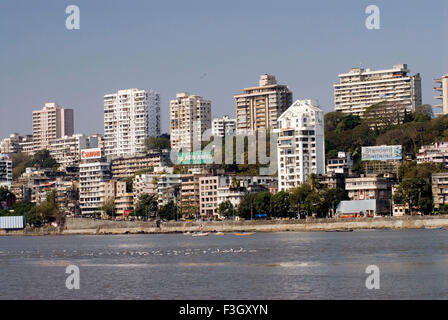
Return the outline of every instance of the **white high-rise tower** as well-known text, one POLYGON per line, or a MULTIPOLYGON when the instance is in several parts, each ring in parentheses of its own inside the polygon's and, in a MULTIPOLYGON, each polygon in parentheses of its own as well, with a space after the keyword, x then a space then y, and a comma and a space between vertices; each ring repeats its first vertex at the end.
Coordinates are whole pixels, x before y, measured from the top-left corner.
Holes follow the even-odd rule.
POLYGON ((316 101, 310 100, 296 100, 278 119, 279 132, 278 141, 278 179, 279 191, 286 191, 299 185, 307 180, 310 174, 323 174, 325 169, 324 123, 323 118, 323 112, 319 107, 316 101))
POLYGON ((160 136, 160 97, 159 93, 152 90, 148 91, 134 88, 133 89, 121 90, 114 94, 109 94, 104 96, 104 147, 105 155, 121 156, 122 155, 131 155, 144 152, 144 141, 148 136, 160 136))

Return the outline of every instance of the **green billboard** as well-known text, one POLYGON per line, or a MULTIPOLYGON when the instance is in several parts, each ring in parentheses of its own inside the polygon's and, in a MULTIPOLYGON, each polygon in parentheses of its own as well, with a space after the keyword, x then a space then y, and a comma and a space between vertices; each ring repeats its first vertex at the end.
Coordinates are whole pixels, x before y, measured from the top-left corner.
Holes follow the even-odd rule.
POLYGON ((178 155, 177 159, 177 163, 178 165, 199 164, 212 164, 213 162, 213 157, 212 152, 179 152, 178 155))

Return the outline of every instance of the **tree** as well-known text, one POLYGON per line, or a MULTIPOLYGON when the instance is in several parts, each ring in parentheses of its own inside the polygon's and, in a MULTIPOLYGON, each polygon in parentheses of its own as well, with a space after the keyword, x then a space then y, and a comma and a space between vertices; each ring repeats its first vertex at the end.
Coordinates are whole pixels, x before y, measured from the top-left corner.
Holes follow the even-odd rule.
POLYGON ((231 188, 235 189, 240 187, 240 180, 234 177, 233 176, 231 183, 231 188))
POLYGON ((334 213, 335 213, 338 206, 340 202, 344 200, 348 200, 345 190, 338 188, 332 189, 334 188, 325 190, 324 194, 324 198, 326 205, 326 207, 334 213))
POLYGON ((404 122, 404 119, 407 113, 406 108, 394 102, 386 100, 376 104, 372 105, 366 109, 363 115, 364 121, 368 122, 370 126, 383 129, 387 129, 404 122))
POLYGON ((46 199, 37 207, 37 211, 43 221, 56 221, 59 225, 63 220, 64 216, 63 212, 59 209, 59 206, 57 202, 57 197, 56 190, 51 190, 53 191, 48 192, 46 196, 46 199))
POLYGON ((156 137, 152 136, 145 139, 145 146, 147 151, 153 150, 154 151, 158 151, 160 152, 165 149, 170 149, 170 136, 165 134, 158 137, 156 137))
POLYGON ((287 217, 289 212, 290 206, 289 195, 287 192, 281 191, 271 197, 271 215, 274 217, 287 217))
POLYGON ((303 209, 303 205, 307 197, 312 191, 311 185, 307 183, 302 183, 302 184, 290 190, 290 197, 289 195, 290 205, 291 209, 298 211, 302 209, 303 209))
POLYGON ((250 194, 245 195, 243 199, 241 201, 238 207, 237 213, 239 217, 246 219, 250 219, 252 216, 252 214, 256 214, 257 212, 254 206, 254 199, 256 194, 252 193, 248 193, 250 194))
POLYGON ((425 104, 423 105, 417 106, 415 111, 413 115, 414 120, 412 121, 418 122, 422 122, 429 121, 432 119, 433 115, 432 106, 427 104, 425 104))
POLYGON ((350 114, 346 116, 345 116, 337 126, 335 130, 336 132, 340 132, 354 129, 356 127, 361 124, 361 119, 359 116, 350 114))
MULTIPOLYGON (((7 201, 10 199, 15 199, 15 195, 12 193, 10 191, 6 186, 0 186, 0 202, 7 201)), ((1 208, 1 203, 0 206, 1 208)))
POLYGON ((327 113, 324 115, 324 120, 325 132, 334 131, 338 125, 346 115, 344 113, 335 111, 337 112, 333 112, 327 113))
POLYGON ((255 194, 254 201, 254 206, 258 214, 259 213, 265 213, 270 216, 271 210, 271 193, 267 191, 262 191, 264 192, 259 192, 255 194))
POLYGON ((43 221, 41 216, 38 212, 36 204, 22 201, 16 203, 8 210, 0 210, 0 216, 25 216, 25 221, 32 226, 37 226, 41 225, 43 221))
POLYGON ((115 203, 115 199, 114 197, 110 197, 106 199, 100 209, 103 212, 108 216, 110 217, 114 217, 115 215, 115 208, 116 210, 115 203))
POLYGON ((228 200, 221 202, 218 206, 217 211, 220 215, 225 217, 227 219, 233 216, 234 212, 234 207, 232 203, 228 200))
POLYGON ((325 204, 322 197, 319 192, 315 191, 313 191, 307 195, 304 202, 303 203, 302 208, 306 211, 308 215, 312 215, 314 213, 319 217, 323 217, 326 215, 325 204))
POLYGON ((413 213, 413 209, 421 203, 422 194, 423 188, 424 190, 425 182, 423 178, 417 177, 409 178, 403 180, 403 181, 399 186, 393 198, 394 203, 401 204, 401 205, 408 204, 409 206, 411 216, 413 213))
POLYGON ((45 150, 40 150, 35 153, 31 161, 31 165, 40 168, 55 168, 59 167, 57 161, 53 158, 48 150, 44 149, 45 150))
POLYGON ((13 179, 17 179, 24 172, 26 167, 31 165, 31 161, 32 157, 22 152, 17 152, 12 158, 13 175, 13 179))
POLYGON ((136 208, 133 214, 136 216, 145 217, 153 217, 157 215, 158 211, 158 202, 156 196, 152 194, 145 194, 147 193, 140 195, 139 199, 137 203, 136 208))
POLYGON ((171 220, 175 219, 175 218, 177 214, 177 207, 173 201, 171 199, 167 204, 161 207, 159 211, 159 215, 161 219, 171 220))

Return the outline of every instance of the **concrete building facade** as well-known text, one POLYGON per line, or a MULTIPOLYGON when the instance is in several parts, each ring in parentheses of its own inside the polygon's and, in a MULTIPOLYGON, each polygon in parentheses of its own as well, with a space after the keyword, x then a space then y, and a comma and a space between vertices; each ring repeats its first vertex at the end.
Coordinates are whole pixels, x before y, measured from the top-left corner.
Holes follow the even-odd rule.
POLYGON ((145 148, 144 141, 148 136, 160 136, 160 96, 158 92, 151 90, 147 91, 142 89, 132 88, 133 89, 120 90, 116 93, 112 94, 108 94, 104 96, 104 151, 106 156, 111 155, 119 156, 124 155, 132 155, 144 152, 145 148))
POLYGON ((90 137, 83 134, 74 134, 70 136, 64 136, 60 138, 54 139, 50 141, 50 145, 48 149, 50 151, 50 155, 57 161, 61 168, 65 168, 71 166, 78 165, 80 161, 81 157, 81 150, 83 149, 98 148, 98 141, 96 137, 90 137))
POLYGON ((434 80, 438 85, 438 86, 434 88, 438 93, 438 95, 434 98, 441 100, 441 103, 434 106, 434 107, 443 109, 442 110, 442 111, 436 115, 444 115, 448 114, 448 74, 447 74, 439 79, 434 80))
POLYGON ((147 153, 128 156, 123 156, 116 158, 112 158, 112 174, 115 179, 123 179, 132 177, 140 171, 147 170, 153 170, 157 167, 161 167, 169 163, 169 151, 165 151, 159 152, 157 151, 147 152, 147 153))
POLYGON ((59 138, 66 135, 72 135, 74 132, 74 113, 73 109, 68 109, 62 108, 55 103, 46 103, 42 110, 33 111, 32 116, 33 142, 33 146, 34 152, 40 150, 49 148, 51 140, 59 138))
POLYGON ((439 209, 443 206, 448 206, 448 173, 433 173, 432 176, 432 189, 434 205, 435 208, 439 209))
POLYGON ((100 209, 103 204, 105 197, 104 182, 111 179, 110 161, 103 157, 98 148, 92 149, 81 150, 85 152, 85 156, 82 156, 81 163, 79 167, 80 197, 80 206, 82 214, 94 214, 100 212, 100 209))
POLYGON ((391 114, 397 111, 401 113, 415 111, 416 107, 422 104, 421 79, 419 74, 413 76, 407 75, 410 71, 405 64, 397 64, 391 69, 379 70, 375 70, 359 68, 352 68, 349 73, 339 75, 340 82, 334 84, 334 96, 335 110, 343 113, 357 115, 362 117, 367 108, 375 104, 386 101, 392 110, 388 110, 391 114))
POLYGON ((225 116, 218 118, 214 118, 212 121, 212 135, 222 137, 230 135, 234 135, 236 130, 236 119, 230 119, 227 115, 223 115, 225 116))
POLYGON ((431 145, 422 146, 416 156, 418 165, 426 162, 439 164, 448 165, 448 142, 436 142, 431 145))
POLYGON ((319 107, 316 101, 310 100, 298 100, 280 116, 278 120, 279 126, 278 133, 279 133, 277 146, 278 158, 278 185, 279 191, 286 191, 291 189, 306 181, 310 174, 323 174, 325 170, 324 122, 323 121, 323 112, 319 107))
POLYGON ((11 187, 13 181, 12 168, 12 162, 8 157, 0 155, 0 186, 5 186, 9 188, 11 187))
POLYGON ((176 94, 176 98, 170 101, 170 138, 171 148, 189 152, 196 148, 200 152, 201 146, 202 135, 206 130, 211 129, 211 101, 196 95, 191 95, 186 92, 176 94))
POLYGON ((350 200, 392 200, 392 183, 388 178, 377 175, 367 175, 369 176, 354 177, 346 178, 345 186, 348 196, 350 200))
POLYGON ((199 178, 200 206, 200 217, 215 218, 219 216, 217 209, 219 204, 218 201, 218 185, 219 176, 207 176, 199 178))
POLYGON ((265 129, 272 129, 277 128, 277 123, 278 117, 293 103, 293 95, 286 85, 278 85, 274 76, 265 74, 260 76, 259 87, 243 88, 243 93, 234 95, 236 103, 236 114, 237 130, 241 132, 247 132, 265 129))

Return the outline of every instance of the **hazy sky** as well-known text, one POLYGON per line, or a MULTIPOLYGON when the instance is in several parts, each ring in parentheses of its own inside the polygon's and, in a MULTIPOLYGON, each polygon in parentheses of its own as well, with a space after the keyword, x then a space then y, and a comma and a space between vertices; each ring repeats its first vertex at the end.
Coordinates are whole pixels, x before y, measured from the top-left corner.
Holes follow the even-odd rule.
POLYGON ((236 115, 233 94, 241 92, 242 88, 258 85, 259 76, 265 73, 274 74, 279 83, 288 85, 293 92, 293 99, 318 99, 325 112, 333 111, 333 83, 337 81, 337 74, 348 72, 351 67, 388 68, 397 63, 407 63, 412 73, 422 73, 423 103, 436 104, 433 80, 448 72, 448 0, 370 0, 254 1, 179 0, 175 1, 125 0, 70 0, 0 0, 0 138, 12 132, 31 133, 31 111, 42 108, 45 102, 56 102, 62 106, 75 109, 75 133, 103 133, 103 95, 122 89, 133 87, 158 90, 162 100, 162 131, 169 131, 169 101, 178 92, 187 91, 212 100, 212 116, 236 115), (381 30, 368 30, 365 26, 365 8, 372 3, 381 9, 381 30), (65 8, 72 4, 80 6, 80 30, 67 30, 65 8))

